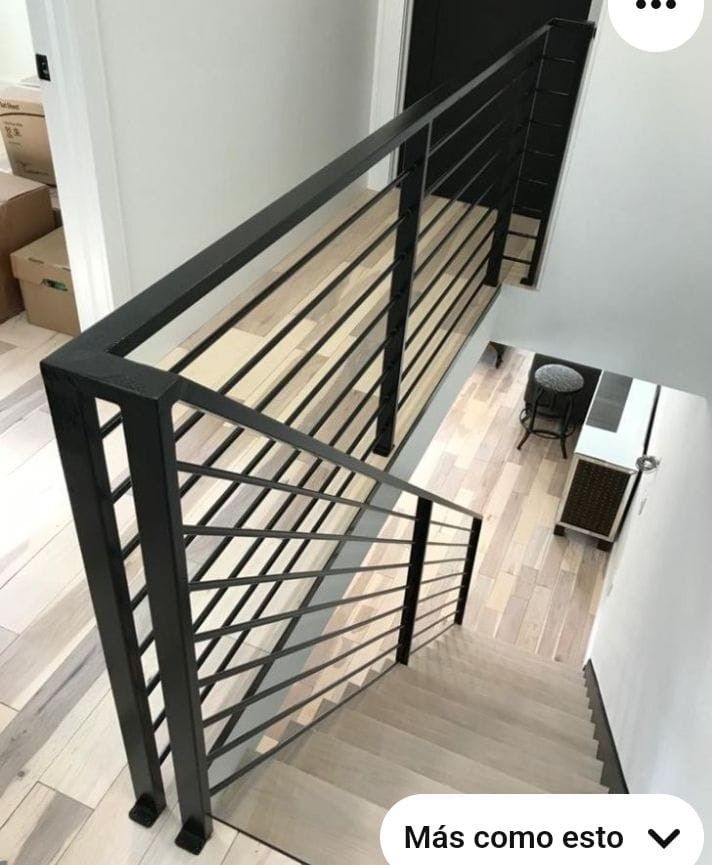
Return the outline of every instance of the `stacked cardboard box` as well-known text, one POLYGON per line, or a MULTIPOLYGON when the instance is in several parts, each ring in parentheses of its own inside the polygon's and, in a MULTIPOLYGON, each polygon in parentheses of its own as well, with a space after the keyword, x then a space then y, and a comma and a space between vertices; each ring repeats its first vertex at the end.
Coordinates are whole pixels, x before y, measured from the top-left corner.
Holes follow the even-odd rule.
POLYGON ((63 229, 59 228, 11 254, 13 273, 19 281, 28 320, 33 324, 73 335, 79 334, 79 325, 74 297, 73 286, 63 229))
POLYGON ((13 274, 10 258, 11 253, 53 230, 55 221, 52 209, 48 187, 42 184, 0 171, 0 323, 20 312, 23 306, 19 285, 13 274))
POLYGON ((0 91, 0 127, 13 174, 50 185, 57 185, 53 167, 41 92, 36 86, 18 86, 3 87, 0 91))
POLYGON ((28 321, 36 325, 75 335, 79 330, 73 287, 64 238, 61 215, 39 82, 35 79, 24 81, 19 85, 0 89, 0 126, 12 173, 0 172, 0 322, 26 308, 28 321))

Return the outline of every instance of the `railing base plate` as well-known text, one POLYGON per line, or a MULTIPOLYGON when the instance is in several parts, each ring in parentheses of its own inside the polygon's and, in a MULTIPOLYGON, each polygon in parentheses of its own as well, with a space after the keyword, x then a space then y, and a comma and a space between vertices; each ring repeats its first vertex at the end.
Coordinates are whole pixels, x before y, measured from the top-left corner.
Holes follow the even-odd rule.
POLYGON ((131 820, 147 828, 153 826, 163 809, 158 807, 151 797, 145 796, 141 796, 129 812, 129 816, 131 820))
POLYGON ((203 832, 196 830, 196 827, 190 823, 186 823, 176 837, 175 842, 176 846, 194 855, 199 855, 206 843, 207 839, 203 832))
POLYGON ((373 446, 372 450, 375 455, 383 457, 389 457, 393 450, 393 445, 387 447, 382 445, 377 444, 373 446))

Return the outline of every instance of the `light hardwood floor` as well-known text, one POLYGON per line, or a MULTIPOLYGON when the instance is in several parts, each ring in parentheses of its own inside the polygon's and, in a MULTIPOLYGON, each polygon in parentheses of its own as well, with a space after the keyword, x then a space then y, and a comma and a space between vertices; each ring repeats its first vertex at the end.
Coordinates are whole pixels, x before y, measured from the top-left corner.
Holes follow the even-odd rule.
MULTIPOLYGON (((3 527, 0 555, 0 784, 0 856, 20 865, 139 865, 195 861, 172 846, 179 822, 174 809, 167 811, 150 831, 131 824, 124 815, 132 803, 128 777, 48 413, 37 369, 38 362, 67 338, 29 325, 22 316, 0 326, 0 523, 3 527)), ((414 481, 483 512, 486 524, 476 582, 470 599, 468 628, 574 666, 580 662, 600 589, 605 557, 583 538, 553 539, 551 527, 566 468, 552 445, 533 438, 520 454, 514 448, 528 355, 511 351, 498 372, 485 360, 477 366, 415 474, 414 481)), ((304 292, 290 309, 272 312, 243 333, 237 343, 231 334, 210 361, 190 373, 211 383, 219 380, 226 361, 234 362, 230 346, 249 352, 303 301, 304 292)), ((251 861, 264 865, 277 865, 284 859, 220 824, 201 859, 212 864, 251 861)), ((119 516, 124 533, 130 532, 133 515, 129 496, 119 516)), ((119 439, 110 449, 118 476, 125 461, 119 439)), ((204 452, 209 435, 194 443, 197 453, 204 452)), ((195 344, 190 340, 173 354, 173 360, 195 344)), ((254 398, 259 388, 254 380, 247 394, 254 398)), ((138 565, 129 561, 129 575, 137 575, 138 565)), ((295 342, 292 363, 302 348, 295 342)), ((312 320, 310 330, 318 329, 320 319, 312 320)))

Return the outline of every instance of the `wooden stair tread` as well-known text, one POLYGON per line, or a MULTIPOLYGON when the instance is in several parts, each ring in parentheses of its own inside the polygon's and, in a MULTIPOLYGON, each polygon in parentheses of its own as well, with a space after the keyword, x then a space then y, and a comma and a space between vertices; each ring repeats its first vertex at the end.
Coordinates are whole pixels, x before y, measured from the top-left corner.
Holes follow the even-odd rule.
POLYGON ((425 654, 431 652, 444 656, 453 662, 473 667, 486 672, 497 672, 517 678, 521 677, 529 681, 540 683, 558 693, 581 698, 585 693, 585 683, 583 675, 576 675, 573 680, 568 675, 563 676, 536 662, 528 663, 493 652, 472 650, 459 644, 456 638, 450 639, 442 638, 421 651, 425 654))
POLYGON ((291 745, 279 752, 276 758, 352 794, 387 809, 409 795, 422 793, 437 794, 448 794, 460 792, 455 788, 420 774, 414 764, 408 767, 370 752, 351 742, 322 733, 321 725, 305 733, 291 745))
MULTIPOLYGON (((445 693, 433 690, 433 679, 427 678, 428 687, 422 687, 427 679, 415 671, 407 670, 408 678, 397 677, 395 669, 389 676, 387 688, 378 683, 370 689, 369 696, 383 695, 384 700, 398 700, 402 705, 424 710, 448 719, 467 729, 474 729, 497 738, 488 731, 501 731, 499 735, 505 735, 519 729, 523 741, 537 741, 542 748, 546 743, 551 747, 595 757, 598 747, 592 735, 584 738, 578 731, 573 735, 562 735, 560 730, 550 724, 519 712, 518 702, 504 699, 494 703, 483 700, 477 701, 458 700, 445 693)), ((354 700, 360 700, 366 697, 358 697, 354 700)), ((510 744, 516 743, 510 739, 510 744)))
POLYGON ((537 667, 542 670, 551 672, 557 677, 565 678, 576 684, 583 682, 583 671, 555 661, 535 656, 515 646, 492 639, 487 639, 464 628, 453 628, 444 639, 453 644, 462 646, 467 652, 476 654, 480 653, 499 658, 505 658, 529 667, 537 667))
POLYGON ((312 865, 332 865, 337 862, 347 865, 377 865, 385 862, 380 849, 379 839, 380 825, 387 810, 356 796, 280 760, 270 761, 225 790, 213 799, 212 813, 218 819, 288 854, 312 865))
POLYGON ((553 693, 550 687, 499 671, 486 672, 473 665, 469 666, 453 662, 441 653, 430 653, 426 650, 412 656, 409 667, 431 676, 442 677, 471 689, 473 693, 490 693, 493 688, 520 696, 525 699, 533 700, 575 717, 590 721, 591 711, 585 690, 581 690, 575 698, 567 694, 553 693))
POLYGON ((459 753, 400 727, 396 727, 367 713, 346 708, 327 719, 320 727, 324 733, 343 742, 348 742, 363 750, 382 756, 388 763, 416 767, 418 772, 451 787, 459 792, 476 793, 540 793, 545 791, 541 788, 503 772, 485 763, 472 760, 459 753))
MULTIPOLYGON (((393 669, 389 677, 388 687, 392 688, 403 680, 408 688, 412 686, 480 710, 525 726, 535 732, 539 732, 546 738, 555 738, 576 745, 584 745, 593 739, 595 730, 590 720, 576 717, 539 702, 519 695, 510 690, 491 683, 473 683, 452 677, 444 680, 436 675, 430 675, 414 668, 393 669)), ((373 687, 381 691, 383 684, 377 683, 373 687)))
POLYGON ((366 699, 354 701, 352 711, 371 717, 377 720, 460 754, 475 762, 482 763, 548 792, 604 792, 600 786, 601 766, 584 766, 571 755, 561 752, 553 754, 538 750, 533 740, 528 747, 502 742, 449 720, 448 716, 410 707, 406 710, 394 703, 389 706, 385 700, 377 700, 372 696, 366 699))

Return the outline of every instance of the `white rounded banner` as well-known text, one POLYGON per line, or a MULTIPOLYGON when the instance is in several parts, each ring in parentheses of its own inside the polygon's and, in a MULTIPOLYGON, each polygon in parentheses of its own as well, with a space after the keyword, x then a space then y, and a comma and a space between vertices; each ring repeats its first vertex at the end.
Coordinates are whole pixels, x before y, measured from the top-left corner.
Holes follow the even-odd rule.
POLYGON ((689 40, 697 31, 703 19, 705 6, 704 0, 608 0, 608 10, 611 21, 617 33, 627 42, 634 47, 647 52, 663 52, 676 49, 689 40))
POLYGON ((402 800, 389 810, 382 824, 380 838, 382 850, 389 865, 472 865, 548 864, 635 865, 697 865, 704 847, 704 829, 700 818, 690 805, 678 798, 662 795, 463 795, 415 795, 402 800))

